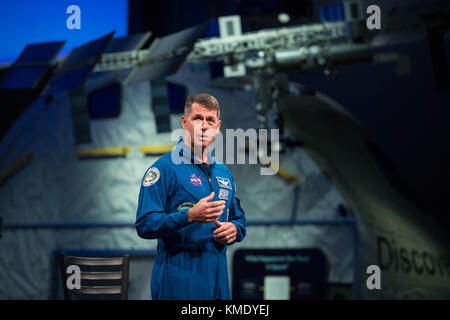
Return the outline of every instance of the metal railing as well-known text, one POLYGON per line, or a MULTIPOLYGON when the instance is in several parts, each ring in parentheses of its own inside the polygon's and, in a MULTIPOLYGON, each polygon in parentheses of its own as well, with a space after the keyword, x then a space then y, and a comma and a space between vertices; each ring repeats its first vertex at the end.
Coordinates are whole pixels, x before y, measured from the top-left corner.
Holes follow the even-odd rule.
MULTIPOLYGON (((353 244, 353 256, 354 262, 352 298, 357 299, 360 297, 359 292, 360 264, 360 245, 357 227, 357 221, 351 217, 342 217, 343 218, 303 219, 294 218, 292 219, 259 219, 247 220, 246 225, 250 227, 255 226, 283 226, 306 225, 347 225, 351 228, 353 244)), ((52 222, 30 223, 3 223, 3 230, 9 230, 13 231, 35 229, 55 229, 59 230, 74 229, 101 228, 135 228, 135 224, 130 222, 103 222, 52 222)), ((118 249, 110 250, 97 249, 92 251, 96 254, 102 253, 107 254, 144 254, 148 255, 153 253, 152 250, 128 250, 118 249)), ((82 252, 85 253, 90 250, 73 249, 64 251, 72 253, 82 252)), ((153 252, 156 254, 156 250, 153 252)))

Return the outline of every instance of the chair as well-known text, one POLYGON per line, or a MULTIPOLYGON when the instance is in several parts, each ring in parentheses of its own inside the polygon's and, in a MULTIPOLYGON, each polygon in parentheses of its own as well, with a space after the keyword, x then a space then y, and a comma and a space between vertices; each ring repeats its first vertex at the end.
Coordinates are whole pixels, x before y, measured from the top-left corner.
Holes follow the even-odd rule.
POLYGON ((120 295, 120 300, 126 300, 128 295, 129 256, 125 255, 120 257, 110 257, 106 258, 94 257, 87 257, 69 256, 64 253, 60 253, 58 257, 65 300, 72 300, 74 293, 78 294, 99 295, 120 295), (67 285, 67 280, 69 276, 66 271, 69 265, 78 265, 81 271, 80 278, 81 285, 79 289, 69 289, 67 285), (95 284, 109 282, 108 285, 83 285, 87 282, 95 284), (111 271, 112 268, 118 269, 120 265, 120 271, 111 271), (114 285, 109 285, 114 282, 114 285))

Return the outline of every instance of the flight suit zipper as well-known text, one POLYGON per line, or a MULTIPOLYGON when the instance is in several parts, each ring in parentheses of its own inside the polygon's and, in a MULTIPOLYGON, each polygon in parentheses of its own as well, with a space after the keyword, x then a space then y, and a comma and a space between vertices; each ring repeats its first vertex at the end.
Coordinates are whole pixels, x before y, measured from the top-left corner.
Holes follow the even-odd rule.
POLYGON ((212 182, 211 178, 212 172, 212 168, 205 169, 205 168, 201 163, 200 167, 201 171, 205 174, 206 174, 207 178, 209 182, 211 192, 215 190, 214 189, 211 182, 212 182))

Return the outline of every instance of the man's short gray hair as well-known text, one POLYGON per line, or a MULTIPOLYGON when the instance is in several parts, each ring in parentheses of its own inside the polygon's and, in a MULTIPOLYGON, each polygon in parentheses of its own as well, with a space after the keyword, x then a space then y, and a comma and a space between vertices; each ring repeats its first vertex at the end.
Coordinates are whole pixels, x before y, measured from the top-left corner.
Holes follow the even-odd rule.
POLYGON ((184 112, 185 116, 186 116, 190 114, 192 109, 192 105, 194 102, 200 104, 204 106, 208 109, 217 111, 217 118, 220 119, 220 108, 218 100, 213 96, 209 94, 205 93, 201 93, 188 97, 185 103, 184 110, 184 112))

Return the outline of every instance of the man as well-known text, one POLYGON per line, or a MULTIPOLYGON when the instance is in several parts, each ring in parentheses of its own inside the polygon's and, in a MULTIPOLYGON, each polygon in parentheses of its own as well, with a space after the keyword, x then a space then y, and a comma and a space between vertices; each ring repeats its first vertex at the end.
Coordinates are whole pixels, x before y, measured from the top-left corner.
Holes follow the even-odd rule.
POLYGON ((158 239, 157 254, 153 268, 151 280, 152 299, 230 299, 226 252, 227 246, 244 239, 246 232, 246 219, 238 199, 235 195, 235 186, 232 174, 225 165, 216 161, 208 151, 208 147, 213 141, 221 126, 219 103, 212 95, 202 93, 188 98, 185 105, 185 112, 181 119, 185 134, 173 151, 163 156, 148 169, 142 181, 137 212, 136 227, 139 236, 146 239, 158 239))

